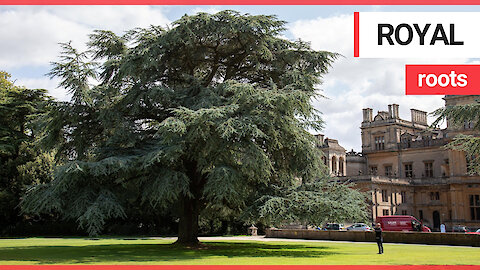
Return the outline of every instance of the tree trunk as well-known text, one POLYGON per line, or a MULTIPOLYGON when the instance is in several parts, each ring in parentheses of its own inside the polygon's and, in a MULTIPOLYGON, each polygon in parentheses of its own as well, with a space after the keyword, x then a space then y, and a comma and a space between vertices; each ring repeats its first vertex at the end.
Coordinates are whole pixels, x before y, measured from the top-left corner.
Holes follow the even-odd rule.
POLYGON ((175 243, 188 246, 195 246, 199 244, 198 235, 198 225, 199 209, 197 200, 190 198, 184 197, 182 201, 180 216, 178 235, 178 239, 175 243))

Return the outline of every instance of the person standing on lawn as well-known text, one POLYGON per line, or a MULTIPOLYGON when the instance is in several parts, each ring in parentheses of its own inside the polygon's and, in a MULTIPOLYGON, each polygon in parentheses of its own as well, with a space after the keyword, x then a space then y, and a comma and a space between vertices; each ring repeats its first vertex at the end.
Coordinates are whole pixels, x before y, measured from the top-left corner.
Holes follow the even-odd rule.
POLYGON ((378 254, 383 254, 383 240, 381 224, 379 223, 377 223, 374 229, 375 233, 375 237, 378 247, 379 251, 378 254))

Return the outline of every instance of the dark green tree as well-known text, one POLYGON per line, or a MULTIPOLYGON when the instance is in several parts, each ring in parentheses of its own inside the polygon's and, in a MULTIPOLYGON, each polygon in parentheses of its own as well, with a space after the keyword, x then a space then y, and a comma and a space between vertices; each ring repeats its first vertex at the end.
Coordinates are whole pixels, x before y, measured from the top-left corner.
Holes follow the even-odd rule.
POLYGON ((36 120, 47 111, 49 100, 45 93, 45 90, 31 89, 16 86, 10 80, 10 76, 7 72, 0 71, 0 223, 3 229, 13 225, 22 220, 18 206, 21 197, 24 193, 27 187, 36 183, 47 182, 52 178, 53 162, 52 156, 46 153, 41 152, 34 144, 36 136, 40 134, 39 128, 35 125, 36 120))
MULTIPOLYGON (((312 107, 311 100, 318 96, 317 86, 338 54, 312 50, 308 44, 300 41, 292 42, 279 37, 286 23, 273 16, 243 15, 233 11, 224 11, 214 14, 200 13, 194 16, 183 16, 169 29, 154 26, 144 29, 135 29, 120 37, 109 31, 96 31, 90 36, 89 51, 80 53, 68 44, 62 44, 64 51, 60 61, 55 63, 50 75, 61 78, 61 85, 70 91, 73 99, 69 102, 59 102, 50 117, 45 145, 56 149, 58 157, 65 165, 57 169, 54 182, 36 187, 28 196, 23 205, 26 211, 38 212, 60 211, 68 218, 75 219, 92 234, 99 234, 107 219, 125 217, 125 203, 145 205, 161 211, 170 210, 179 217, 179 244, 197 244, 199 214, 203 212, 227 213, 237 215, 254 202, 268 201, 263 195, 277 196, 273 188, 283 189, 317 181, 322 175, 322 164, 315 139, 306 129, 318 130, 322 124, 319 112, 312 107)), ((352 205, 350 209, 358 215, 363 210, 352 205)))
POLYGON ((449 128, 456 130, 461 132, 465 125, 473 124, 473 130, 477 135, 468 134, 473 132, 467 132, 467 134, 457 134, 450 143, 446 145, 447 148, 459 151, 465 151, 468 162, 468 171, 473 174, 480 174, 480 138, 477 133, 480 131, 480 100, 477 99, 474 103, 462 105, 452 105, 437 109, 433 114, 436 118, 431 127, 436 127, 441 122, 448 119, 449 124, 449 128))
POLYGON ((251 215, 252 220, 259 220, 266 224, 280 225, 293 222, 301 222, 302 224, 320 226, 329 221, 340 222, 352 221, 361 222, 368 222, 369 216, 367 211, 368 207, 366 194, 356 190, 354 185, 350 183, 337 182, 325 176, 313 181, 309 181, 284 187, 274 187, 264 191, 260 197, 252 207, 246 213, 251 215))

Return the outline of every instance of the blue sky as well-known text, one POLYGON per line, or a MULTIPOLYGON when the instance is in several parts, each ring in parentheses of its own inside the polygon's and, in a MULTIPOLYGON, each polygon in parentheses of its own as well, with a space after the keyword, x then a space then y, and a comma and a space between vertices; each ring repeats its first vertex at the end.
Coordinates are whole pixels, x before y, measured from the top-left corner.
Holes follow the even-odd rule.
POLYGON ((359 127, 362 120, 362 108, 370 107, 377 111, 386 109, 388 104, 395 103, 400 105, 401 118, 410 119, 410 108, 416 108, 430 112, 444 104, 440 96, 404 96, 404 64, 452 64, 477 63, 478 59, 361 59, 353 58, 353 11, 416 11, 420 12, 439 11, 480 11, 480 6, 2 6, 0 12, 0 69, 11 73, 17 84, 32 88, 45 88, 55 97, 63 100, 68 99, 68 95, 64 89, 57 88, 58 80, 51 80, 44 75, 50 70, 50 62, 55 61, 60 49, 57 43, 71 41, 78 48, 84 48, 87 37, 94 29, 105 29, 112 30, 120 34, 135 27, 146 27, 151 24, 166 25, 186 14, 194 14, 200 11, 211 13, 226 9, 236 10, 244 13, 277 15, 279 19, 287 21, 287 30, 284 34, 285 38, 309 41, 314 49, 340 52, 344 57, 337 60, 330 72, 324 79, 324 84, 319 87, 322 94, 329 98, 314 101, 315 106, 321 111, 326 122, 325 128, 322 132, 328 137, 337 139, 347 149, 361 150, 360 131, 359 127))

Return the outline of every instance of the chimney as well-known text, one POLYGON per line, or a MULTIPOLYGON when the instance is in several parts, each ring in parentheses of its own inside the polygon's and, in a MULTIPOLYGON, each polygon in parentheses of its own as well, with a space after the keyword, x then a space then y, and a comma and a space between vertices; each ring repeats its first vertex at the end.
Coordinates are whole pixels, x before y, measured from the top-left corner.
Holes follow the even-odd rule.
POLYGON ((391 119, 399 119, 399 105, 397 104, 391 104, 389 105, 388 106, 388 118, 391 119))
POLYGON ((318 134, 314 136, 317 138, 317 146, 319 146, 320 147, 324 145, 324 135, 322 134, 318 134))
POLYGON ((363 122, 372 122, 373 118, 373 109, 369 108, 364 108, 363 111, 363 122))
POLYGON ((397 104, 392 104, 392 118, 397 119, 401 118, 399 116, 399 105, 397 104))
POLYGON ((427 112, 414 109, 411 109, 411 113, 412 123, 416 123, 427 126, 427 112))

